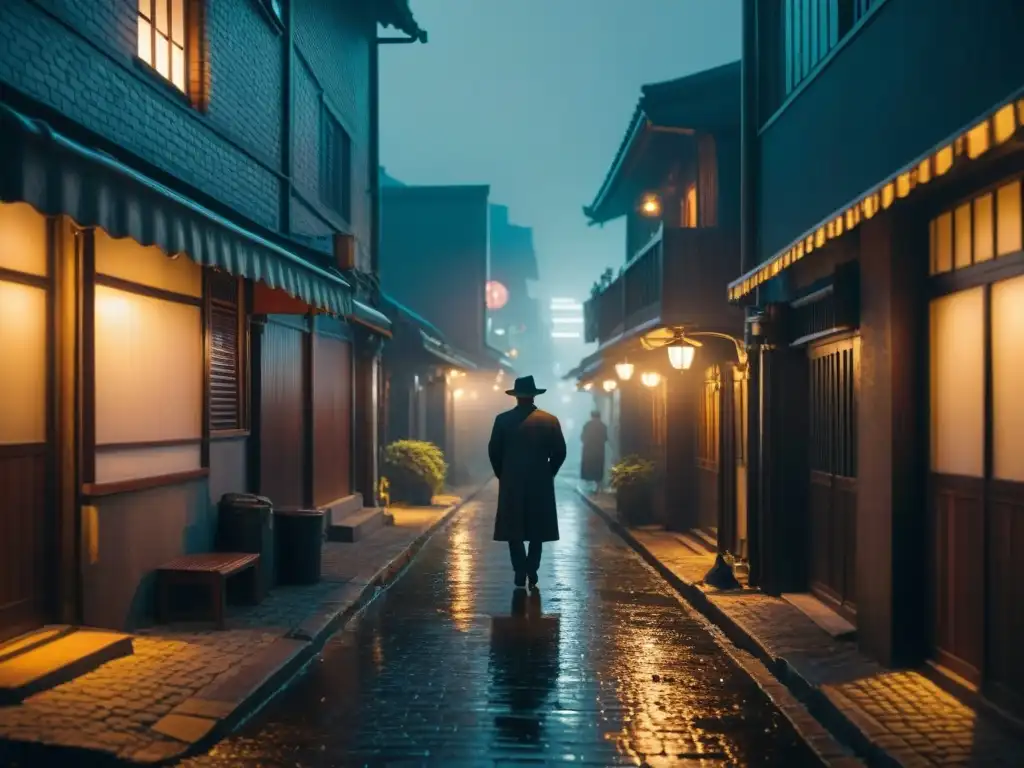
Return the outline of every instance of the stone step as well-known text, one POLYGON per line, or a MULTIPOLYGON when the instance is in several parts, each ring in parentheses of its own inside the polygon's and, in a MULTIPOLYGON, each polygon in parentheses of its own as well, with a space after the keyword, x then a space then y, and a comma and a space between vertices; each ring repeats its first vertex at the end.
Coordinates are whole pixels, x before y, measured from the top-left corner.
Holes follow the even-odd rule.
POLYGON ((133 653, 132 636, 121 633, 81 629, 69 631, 51 627, 43 630, 49 637, 37 643, 20 642, 20 652, 6 653, 0 663, 0 705, 15 704, 30 696, 74 679, 93 670, 110 661, 133 653))
POLYGON ((782 598, 800 611, 823 630, 837 640, 853 640, 856 635, 856 627, 815 596, 809 593, 783 593, 782 598))
POLYGON ((366 538, 390 523, 391 519, 382 508, 364 508, 357 512, 332 523, 328 531, 328 537, 329 541, 354 543, 366 538))
POLYGON ((325 524, 328 528, 333 525, 339 523, 346 518, 363 510, 364 506, 363 498, 361 493, 355 493, 336 500, 322 507, 326 511, 325 520, 325 524))
POLYGON ((42 628, 14 638, 0 645, 0 665, 9 659, 50 642, 74 631, 73 627, 65 625, 49 625, 42 628))

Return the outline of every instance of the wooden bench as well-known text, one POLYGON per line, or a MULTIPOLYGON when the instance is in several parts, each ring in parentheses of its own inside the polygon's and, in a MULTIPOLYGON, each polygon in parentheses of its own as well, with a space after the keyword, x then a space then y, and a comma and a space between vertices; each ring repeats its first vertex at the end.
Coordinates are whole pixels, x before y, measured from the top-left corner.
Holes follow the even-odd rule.
POLYGON ((214 620, 218 629, 225 629, 227 578, 245 572, 249 579, 249 591, 251 602, 256 605, 261 599, 259 554, 229 553, 201 553, 181 556, 157 568, 157 584, 158 596, 157 617, 159 623, 166 623, 176 618, 192 618, 171 616, 171 589, 183 586, 197 586, 208 590, 214 620))

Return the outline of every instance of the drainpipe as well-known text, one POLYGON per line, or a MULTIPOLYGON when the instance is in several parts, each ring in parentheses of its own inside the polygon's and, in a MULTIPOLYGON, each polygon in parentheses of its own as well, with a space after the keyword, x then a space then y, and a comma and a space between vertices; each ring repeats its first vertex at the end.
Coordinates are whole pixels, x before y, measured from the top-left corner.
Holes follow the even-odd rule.
POLYGON ((293 142, 294 92, 292 85, 292 74, 294 70, 295 50, 294 45, 293 0, 289 0, 283 4, 284 18, 284 28, 283 37, 284 52, 282 72, 281 137, 280 143, 282 180, 280 187, 279 204, 279 231, 285 234, 291 233, 291 205, 294 164, 292 146, 293 142))
MULTIPOLYGON (((740 274, 745 274, 757 263, 757 232, 758 110, 758 0, 743 0, 742 7, 741 110, 741 199, 740 274)), ((761 518, 760 497, 760 430, 761 418, 760 333, 752 333, 759 312, 756 306, 746 308, 745 339, 749 349, 747 376, 748 397, 747 404, 748 431, 746 448, 747 494, 747 554, 749 565, 749 584, 756 587, 761 580, 762 564, 760 525, 761 518)), ((758 291, 755 295, 755 305, 760 298, 758 291)))

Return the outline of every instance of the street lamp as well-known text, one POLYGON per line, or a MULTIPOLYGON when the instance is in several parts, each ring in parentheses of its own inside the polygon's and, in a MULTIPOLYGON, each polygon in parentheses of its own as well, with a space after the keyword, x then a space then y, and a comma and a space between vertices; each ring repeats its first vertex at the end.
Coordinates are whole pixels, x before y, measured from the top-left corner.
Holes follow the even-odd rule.
POLYGON ((616 374, 620 380, 627 381, 632 378, 634 371, 634 364, 624 361, 615 365, 616 374))
POLYGON ((640 208, 642 214, 647 217, 656 217, 660 215, 661 211, 661 202, 659 198, 656 194, 651 193, 644 196, 640 208))
POLYGON ((661 382, 661 375, 656 372, 645 372, 641 374, 641 381, 643 385, 649 388, 657 387, 661 382))
POLYGON ((612 379, 608 379, 603 382, 602 387, 606 393, 610 393, 617 388, 617 382, 612 379))
POLYGON ((677 370, 689 370, 694 360, 696 348, 687 344, 685 345, 676 345, 667 347, 669 361, 672 367, 677 370))

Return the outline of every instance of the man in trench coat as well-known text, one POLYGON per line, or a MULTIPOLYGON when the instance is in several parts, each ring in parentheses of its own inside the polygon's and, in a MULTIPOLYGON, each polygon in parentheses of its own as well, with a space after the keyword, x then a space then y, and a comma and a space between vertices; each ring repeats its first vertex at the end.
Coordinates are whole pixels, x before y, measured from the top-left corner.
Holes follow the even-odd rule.
POLYGON ((523 587, 529 578, 530 589, 536 589, 543 542, 557 541, 559 536, 554 485, 554 479, 566 458, 566 445, 558 418, 534 406, 534 397, 547 391, 536 387, 532 375, 516 379, 514 388, 505 392, 517 398, 517 406, 496 416, 488 448, 489 458, 495 475, 499 481, 499 497, 493 539, 508 543, 517 588, 523 587), (529 542, 529 552, 525 549, 524 542, 529 542))

